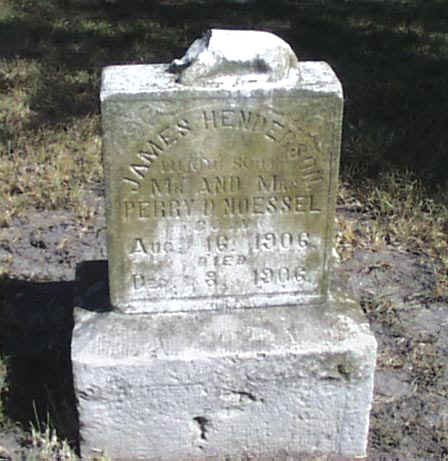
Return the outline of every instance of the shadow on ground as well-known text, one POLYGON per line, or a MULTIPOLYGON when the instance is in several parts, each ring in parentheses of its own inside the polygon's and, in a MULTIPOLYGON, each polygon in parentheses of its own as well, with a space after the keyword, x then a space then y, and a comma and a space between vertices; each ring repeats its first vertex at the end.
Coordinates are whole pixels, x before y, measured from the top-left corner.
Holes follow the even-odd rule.
POLYGON ((32 422, 36 427, 45 427, 48 421, 57 431, 60 437, 69 440, 73 446, 77 448, 78 438, 78 428, 70 356, 71 337, 73 326, 73 299, 75 291, 75 282, 39 283, 5 279, 0 281, 0 349, 3 355, 7 357, 8 377, 8 391, 4 396, 5 413, 14 421, 21 423, 26 430, 32 422))
POLYGON ((0 352, 7 360, 7 381, 8 391, 4 392, 3 399, 6 415, 13 421, 20 423, 25 430, 30 429, 30 423, 37 428, 43 428, 49 423, 51 427, 55 428, 60 438, 68 440, 75 449, 79 449, 79 428, 71 361, 71 343, 74 324, 73 313, 74 307, 82 297, 82 308, 98 312, 104 312, 110 310, 107 267, 107 260, 96 260, 78 263, 76 281, 40 283, 7 278, 0 280, 0 352), (89 279, 89 286, 82 282, 89 279))

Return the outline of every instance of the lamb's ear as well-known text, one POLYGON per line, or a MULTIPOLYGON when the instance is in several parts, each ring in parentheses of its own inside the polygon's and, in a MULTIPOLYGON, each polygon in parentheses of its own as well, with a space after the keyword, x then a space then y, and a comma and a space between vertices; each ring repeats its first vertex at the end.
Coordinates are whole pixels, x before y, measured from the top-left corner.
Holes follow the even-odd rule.
POLYGON ((211 30, 207 30, 202 37, 197 39, 191 44, 186 53, 182 58, 178 59, 174 59, 170 64, 168 68, 168 72, 173 73, 180 73, 184 69, 192 64, 204 50, 208 47, 212 32, 211 30))

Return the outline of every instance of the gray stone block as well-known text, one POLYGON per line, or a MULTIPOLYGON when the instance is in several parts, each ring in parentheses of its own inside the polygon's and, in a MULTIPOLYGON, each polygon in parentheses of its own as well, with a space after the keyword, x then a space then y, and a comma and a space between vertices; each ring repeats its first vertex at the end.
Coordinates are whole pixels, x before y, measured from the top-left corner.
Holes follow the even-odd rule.
POLYGON ((97 313, 77 308, 72 347, 72 357, 81 428, 82 454, 85 458, 102 452, 115 460, 135 459, 159 461, 205 460, 282 459, 345 459, 365 456, 376 352, 376 342, 356 302, 344 296, 342 290, 333 290, 327 304, 319 306, 303 305, 234 310, 230 312, 206 312, 163 314, 145 314, 97 313))

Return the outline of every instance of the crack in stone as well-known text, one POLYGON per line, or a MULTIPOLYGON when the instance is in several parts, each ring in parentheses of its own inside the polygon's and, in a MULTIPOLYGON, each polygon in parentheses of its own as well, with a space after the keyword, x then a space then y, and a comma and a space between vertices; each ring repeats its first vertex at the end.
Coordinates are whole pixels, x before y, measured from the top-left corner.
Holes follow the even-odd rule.
POLYGON ((207 437, 208 429, 207 427, 210 423, 210 421, 206 418, 202 416, 198 416, 193 418, 193 422, 194 421, 198 424, 200 431, 200 438, 205 441, 207 441, 207 437))
POLYGON ((240 401, 244 401, 245 397, 246 398, 254 402, 258 401, 259 399, 254 395, 249 392, 245 391, 234 391, 232 392, 240 397, 240 401))

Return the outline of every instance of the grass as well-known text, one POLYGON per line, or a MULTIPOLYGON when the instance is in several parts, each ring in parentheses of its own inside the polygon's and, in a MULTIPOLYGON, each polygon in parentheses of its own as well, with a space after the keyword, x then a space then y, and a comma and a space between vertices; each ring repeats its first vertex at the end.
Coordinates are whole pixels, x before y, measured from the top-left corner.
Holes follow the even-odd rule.
POLYGON ((34 453, 28 456, 26 461, 54 460, 67 461, 74 461, 78 459, 76 455, 65 440, 61 441, 58 437, 56 431, 52 429, 50 424, 47 423, 44 428, 39 425, 31 427, 31 443, 34 453))
POLYGON ((339 193, 339 202, 342 207, 357 211, 352 218, 342 215, 337 218, 338 228, 337 242, 339 252, 344 259, 350 258, 356 248, 368 248, 376 251, 387 248, 392 248, 417 254, 425 262, 431 261, 436 279, 433 297, 446 300, 448 291, 448 243, 447 239, 448 225, 448 210, 445 204, 448 198, 446 193, 437 199, 427 192, 419 179, 414 174, 405 170, 384 172, 375 179, 367 179, 363 183, 345 182, 341 185, 339 193))
MULTIPOLYGON (((54 424, 50 420, 48 415, 45 423, 40 422, 36 407, 35 412, 34 422, 30 422, 30 432, 23 441, 23 445, 27 448, 20 454, 21 461, 77 461, 79 459, 73 447, 64 439, 60 438, 54 424)), ((8 393, 7 360, 0 355, 0 397, 8 393)), ((11 431, 15 425, 14 421, 9 417, 3 405, 3 398, 0 399, 0 431, 11 431)), ((89 461, 107 461, 110 459, 103 455, 98 455, 89 461)), ((0 444, 0 460, 8 459, 3 451, 0 444)), ((12 457, 12 459, 20 459, 12 457)))
MULTIPOLYGON (((8 392, 7 375, 7 367, 6 362, 0 354, 0 397, 4 394, 8 392)), ((5 412, 2 399, 0 398, 0 430, 6 427, 8 423, 8 419, 5 412)))
MULTIPOLYGON (((339 215, 337 246, 343 258, 349 258, 357 248, 381 249, 391 248, 415 253, 432 264, 437 280, 433 298, 448 300, 448 211, 447 207, 448 165, 448 93, 445 82, 448 69, 448 14, 444 0, 417 1, 398 4, 336 4, 302 7, 300 3, 263 2, 252 8, 215 2, 213 7, 179 0, 174 2, 128 0, 112 4, 101 1, 61 0, 0 0, 0 195, 2 199, 1 227, 9 228, 14 217, 24 216, 31 210, 71 209, 80 220, 88 222, 91 212, 86 197, 90 191, 102 189, 101 137, 98 94, 101 68, 106 65, 165 62, 182 55, 186 47, 208 27, 256 28, 275 32, 290 43, 301 60, 325 60, 331 64, 344 84, 345 110, 341 167, 342 173, 338 207, 345 212, 339 215)), ((36 441, 42 433, 42 445, 53 446, 54 433, 45 428, 34 431, 36 441)))

